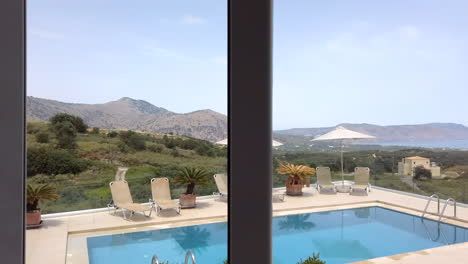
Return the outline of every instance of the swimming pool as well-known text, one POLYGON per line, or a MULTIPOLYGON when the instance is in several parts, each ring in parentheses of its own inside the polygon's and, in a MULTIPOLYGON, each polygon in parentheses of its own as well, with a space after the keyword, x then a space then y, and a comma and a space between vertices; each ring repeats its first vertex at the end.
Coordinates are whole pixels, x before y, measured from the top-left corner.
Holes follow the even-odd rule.
MULTIPOLYGON (((376 206, 342 210, 274 217, 272 225, 273 231, 273 259, 275 264, 293 264, 315 253, 320 253, 320 258, 328 264, 344 263, 391 255, 431 248, 451 244, 459 243, 468 241, 468 229, 422 218, 376 206)), ((147 264, 151 262, 152 255, 156 253, 161 261, 167 261, 171 263, 183 263, 185 253, 190 249, 194 250, 198 263, 209 264, 222 264, 227 255, 227 222, 218 223, 113 235, 91 237, 87 238, 89 264, 101 264, 105 263, 122 264, 132 263, 139 264, 147 264)))

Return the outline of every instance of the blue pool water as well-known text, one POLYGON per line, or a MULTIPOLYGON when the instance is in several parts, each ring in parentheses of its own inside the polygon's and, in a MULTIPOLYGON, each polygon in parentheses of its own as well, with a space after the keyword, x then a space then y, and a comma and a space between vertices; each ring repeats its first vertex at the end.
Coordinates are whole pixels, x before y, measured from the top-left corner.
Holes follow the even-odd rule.
MULTIPOLYGON (((468 233, 467 229, 422 218, 379 207, 366 207, 361 208, 277 217, 273 218, 273 254, 274 264, 293 264, 319 251, 322 260, 329 264, 344 263, 414 251, 468 241, 468 233)), ((194 250, 198 263, 206 264, 222 264, 227 255, 227 222, 150 231, 93 237, 87 237, 88 251, 90 264, 102 264, 106 263, 121 264, 149 264, 155 252, 161 261, 168 261, 172 264, 183 263, 185 254, 190 249, 194 250)))

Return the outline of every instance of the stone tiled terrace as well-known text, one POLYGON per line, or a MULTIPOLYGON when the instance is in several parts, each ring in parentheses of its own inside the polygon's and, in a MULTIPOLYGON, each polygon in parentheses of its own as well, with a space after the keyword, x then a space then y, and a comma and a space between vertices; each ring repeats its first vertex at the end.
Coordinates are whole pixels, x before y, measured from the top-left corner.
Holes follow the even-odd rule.
MULTIPOLYGON (((177 226, 198 224, 223 221, 227 220, 227 203, 214 198, 199 199, 197 208, 183 210, 180 216, 168 211, 159 216, 153 213, 150 219, 136 214, 131 221, 124 220, 120 213, 113 215, 106 212, 98 212, 68 216, 56 217, 46 217, 42 228, 27 230, 26 235, 26 264, 61 264, 65 263, 74 264, 88 263, 86 244, 80 244, 79 239, 70 244, 68 237, 102 234, 120 233, 138 230, 159 229, 177 226)), ((273 202, 273 216, 292 214, 323 211, 376 205, 398 210, 419 216, 426 203, 427 199, 381 189, 373 188, 369 195, 350 195, 346 193, 330 194, 320 194, 313 188, 305 188, 303 197, 286 197, 284 202, 273 202)), ((463 243, 415 252, 363 261, 358 263, 442 263, 442 261, 449 263, 465 263, 468 256, 468 243, 463 243)), ((450 223, 468 227, 468 208, 459 206, 457 212, 458 220, 444 218, 443 221, 450 223)), ((432 212, 436 211, 436 206, 434 202, 428 210, 432 212)), ((451 215, 452 209, 448 208, 446 215, 451 215)), ((427 215, 428 218, 437 218, 432 215, 427 215)))

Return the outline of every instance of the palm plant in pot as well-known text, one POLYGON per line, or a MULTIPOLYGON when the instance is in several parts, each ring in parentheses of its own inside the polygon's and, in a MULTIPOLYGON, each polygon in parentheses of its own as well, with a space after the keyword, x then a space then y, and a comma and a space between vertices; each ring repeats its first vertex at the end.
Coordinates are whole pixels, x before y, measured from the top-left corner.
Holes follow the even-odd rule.
POLYGON ((43 185, 36 185, 28 184, 27 187, 27 226, 33 226, 41 224, 41 211, 39 205, 39 201, 50 200, 57 200, 59 196, 55 188, 47 184, 43 185))
POLYGON ((192 208, 196 206, 196 199, 195 188, 197 185, 201 186, 210 184, 210 177, 209 179, 210 174, 207 170, 200 168, 185 167, 180 169, 174 179, 173 182, 177 184, 186 184, 186 189, 185 193, 181 193, 179 199, 180 204, 182 208, 192 208))
POLYGON ((315 169, 302 165, 298 165, 287 163, 280 163, 277 169, 277 173, 285 175, 289 175, 289 176, 286 182, 286 194, 294 196, 301 195, 305 177, 313 175, 315 173, 315 169))

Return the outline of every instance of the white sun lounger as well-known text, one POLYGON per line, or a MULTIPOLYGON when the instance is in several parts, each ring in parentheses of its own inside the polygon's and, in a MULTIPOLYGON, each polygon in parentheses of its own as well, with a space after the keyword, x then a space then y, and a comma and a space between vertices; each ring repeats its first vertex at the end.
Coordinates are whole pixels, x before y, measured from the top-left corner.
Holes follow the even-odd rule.
POLYGON ((116 181, 114 182, 110 182, 109 186, 110 186, 112 196, 112 200, 110 204, 108 204, 108 209, 115 209, 114 213, 119 209, 121 209, 124 217, 127 221, 127 217, 125 211, 129 211, 131 216, 133 216, 135 212, 141 212, 145 216, 150 217, 154 206, 145 205, 136 203, 133 202, 129 187, 127 181, 116 181), (149 210, 149 215, 144 214, 149 210))
POLYGON ((328 167, 318 167, 316 168, 317 182, 317 189, 321 194, 323 190, 328 190, 334 192, 332 193, 336 193, 336 188, 334 184, 332 183, 331 179, 331 175, 330 168, 328 167))
POLYGON ((227 199, 228 195, 228 188, 227 181, 228 183, 227 175, 225 174, 216 174, 212 177, 214 177, 216 185, 218 189, 218 192, 213 193, 213 195, 218 195, 222 198, 223 198, 227 199))
POLYGON ((155 206, 157 214, 159 215, 161 210, 170 209, 175 209, 179 215, 181 211, 180 203, 176 201, 171 199, 170 189, 169 182, 168 178, 152 178, 151 181, 152 201, 155 206))

